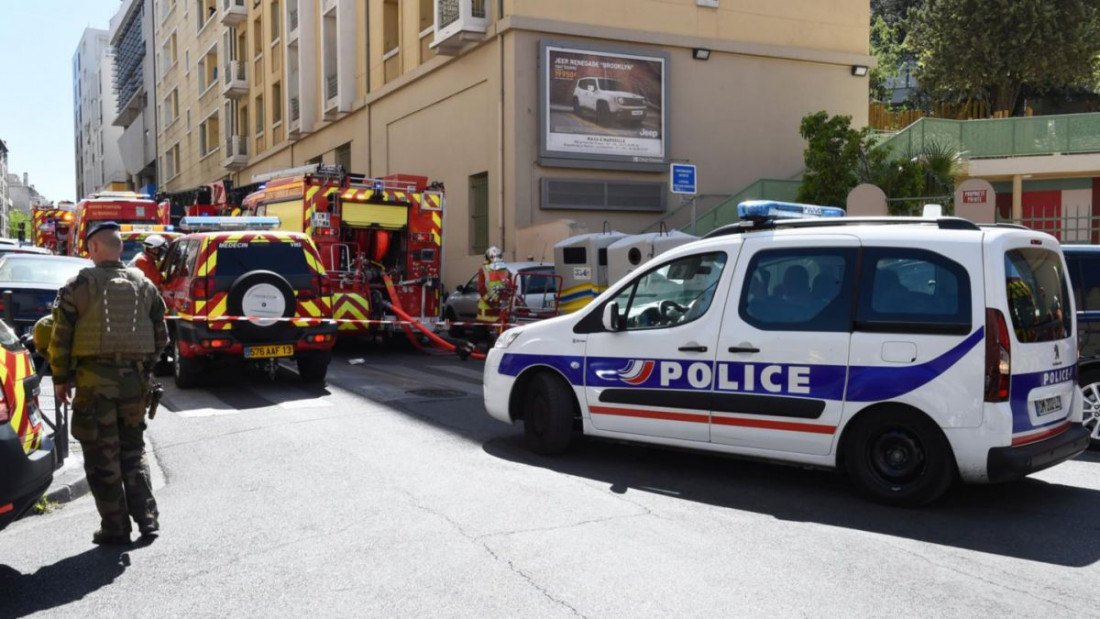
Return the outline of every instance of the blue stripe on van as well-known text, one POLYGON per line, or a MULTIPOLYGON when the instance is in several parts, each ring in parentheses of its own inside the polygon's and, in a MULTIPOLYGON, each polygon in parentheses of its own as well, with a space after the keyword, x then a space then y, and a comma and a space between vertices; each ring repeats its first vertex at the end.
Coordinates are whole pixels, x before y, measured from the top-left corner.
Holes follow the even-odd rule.
POLYGON ((890 400, 924 386, 942 374, 960 360, 982 341, 984 336, 984 327, 981 327, 963 341, 942 355, 923 364, 903 368, 875 366, 854 366, 850 368, 846 400, 853 402, 865 402, 890 400))

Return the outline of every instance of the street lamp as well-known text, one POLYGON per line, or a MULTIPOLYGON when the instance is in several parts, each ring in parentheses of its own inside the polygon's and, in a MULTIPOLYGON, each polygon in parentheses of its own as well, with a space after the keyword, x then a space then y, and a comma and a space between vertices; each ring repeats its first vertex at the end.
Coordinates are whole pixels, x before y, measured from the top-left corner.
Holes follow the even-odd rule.
POLYGON ((711 54, 711 50, 706 48, 693 48, 693 59, 705 61, 708 60, 711 54))

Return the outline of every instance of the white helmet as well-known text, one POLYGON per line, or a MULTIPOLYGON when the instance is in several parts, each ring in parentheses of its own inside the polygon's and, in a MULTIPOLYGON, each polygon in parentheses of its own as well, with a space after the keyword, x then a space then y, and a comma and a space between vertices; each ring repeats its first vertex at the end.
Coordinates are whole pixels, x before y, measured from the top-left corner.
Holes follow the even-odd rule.
POLYGON ((154 254, 158 254, 163 251, 163 250, 168 241, 163 236, 156 234, 151 234, 143 240, 143 246, 145 251, 154 254))
POLYGON ((484 255, 487 262, 494 262, 500 260, 502 257, 502 253, 500 249, 495 246, 490 246, 486 251, 484 255))

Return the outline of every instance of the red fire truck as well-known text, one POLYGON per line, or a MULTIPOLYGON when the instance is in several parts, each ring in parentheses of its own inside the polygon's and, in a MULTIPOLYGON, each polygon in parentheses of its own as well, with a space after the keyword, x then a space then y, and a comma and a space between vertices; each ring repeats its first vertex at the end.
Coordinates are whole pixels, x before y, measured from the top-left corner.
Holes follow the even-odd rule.
MULTIPOLYGON (((243 215, 278 216, 281 229, 306 233, 314 240, 333 285, 333 318, 394 321, 397 317, 385 310, 386 302, 391 303, 425 323, 434 323, 439 314, 441 291, 440 269, 444 194, 441 184, 428 184, 428 179, 420 176, 394 175, 378 178, 346 173, 341 166, 313 165, 254 177, 252 181, 265 183, 261 189, 247 196, 242 203, 243 215)), ((379 325, 339 323, 339 334, 359 334, 380 332, 379 325)))
POLYGON ((72 229, 66 253, 75 256, 86 256, 87 250, 84 241, 84 236, 88 228, 96 222, 105 221, 114 221, 120 224, 129 224, 137 226, 169 225, 169 215, 167 203, 158 204, 146 195, 132 192, 100 192, 82 200, 76 205, 72 229))
POLYGON ((75 205, 71 202, 63 201, 55 205, 39 205, 34 207, 32 211, 32 220, 31 241, 34 246, 45 248, 53 253, 65 253, 65 244, 71 236, 70 232, 73 222, 75 205))

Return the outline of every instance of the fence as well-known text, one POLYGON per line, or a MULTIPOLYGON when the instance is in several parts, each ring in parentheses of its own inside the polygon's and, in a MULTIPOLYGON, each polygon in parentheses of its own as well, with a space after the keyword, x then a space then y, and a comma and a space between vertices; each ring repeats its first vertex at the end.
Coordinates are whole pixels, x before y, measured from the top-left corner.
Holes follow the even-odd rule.
POLYGON ((964 121, 930 118, 922 118, 882 143, 884 147, 892 149, 898 155, 921 152, 928 146, 956 149, 969 159, 1019 156, 1100 152, 1100 113, 1051 116, 1038 116, 964 121))
POLYGON ((1056 238, 1063 244, 1100 244, 1100 216, 1092 215, 1090 207, 1081 206, 1077 208, 1054 212, 1034 213, 1019 219, 1003 218, 998 212, 998 222, 1022 225, 1028 228, 1049 233, 1056 238))
POLYGON ((882 102, 870 101, 868 123, 872 129, 882 131, 897 131, 905 128, 920 119, 926 117, 961 120, 980 119, 992 117, 1008 116, 1002 112, 990 114, 986 103, 978 101, 961 104, 935 103, 930 113, 923 110, 896 110, 891 106, 882 102))
MULTIPOLYGON (((701 236, 721 226, 739 221, 736 210, 738 203, 748 200, 761 200, 794 201, 800 184, 800 180, 768 179, 760 179, 712 208, 698 216, 694 233, 701 236)), ((690 225, 681 229, 685 232, 692 233, 690 225)))

